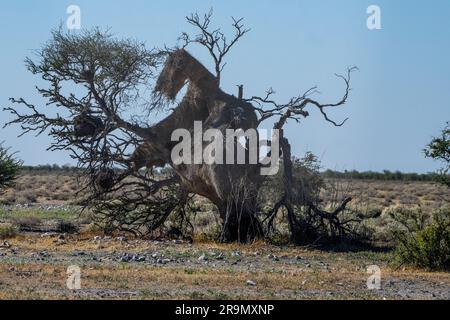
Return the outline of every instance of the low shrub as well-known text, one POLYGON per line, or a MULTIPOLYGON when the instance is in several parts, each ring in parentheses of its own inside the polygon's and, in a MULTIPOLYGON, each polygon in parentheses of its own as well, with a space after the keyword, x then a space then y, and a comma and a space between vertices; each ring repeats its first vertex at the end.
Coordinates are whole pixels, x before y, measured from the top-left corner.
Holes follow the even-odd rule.
POLYGON ((435 212, 428 217, 419 209, 404 209, 391 213, 391 217, 397 224, 392 230, 392 234, 397 243, 395 254, 396 258, 395 263, 398 265, 410 265, 431 270, 450 270, 450 208, 446 208, 435 212))
POLYGON ((69 221, 63 220, 59 220, 57 225, 57 229, 59 232, 66 233, 75 233, 77 232, 79 228, 78 227, 75 223, 69 221))
POLYGON ((0 225, 0 239, 6 239, 15 237, 18 233, 18 229, 13 224, 7 223, 3 223, 1 224, 0 225))

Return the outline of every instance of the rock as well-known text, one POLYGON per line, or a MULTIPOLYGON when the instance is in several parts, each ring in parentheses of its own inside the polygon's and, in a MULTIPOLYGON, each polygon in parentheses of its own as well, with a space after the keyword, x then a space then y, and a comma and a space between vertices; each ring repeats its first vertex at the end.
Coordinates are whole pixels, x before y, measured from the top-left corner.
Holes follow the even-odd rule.
POLYGON ((132 258, 129 254, 125 253, 119 258, 119 262, 129 262, 132 258))
POLYGON ((240 256, 240 252, 238 251, 233 251, 232 254, 233 257, 237 257, 240 256))
POLYGON ((59 234, 55 232, 45 232, 47 233, 43 233, 41 236, 42 238, 49 237, 55 237, 59 236, 59 234))
POLYGON ((55 245, 58 246, 63 245, 67 243, 67 241, 63 239, 61 239, 57 238, 59 239, 52 241, 57 244, 55 245))
POLYGON ((142 255, 134 255, 132 260, 138 262, 142 262, 146 260, 146 257, 142 255))
POLYGON ((127 240, 127 238, 122 236, 119 236, 118 238, 117 236, 115 240, 121 242, 126 242, 127 240))
POLYGON ((296 256, 296 260, 301 260, 304 259, 300 256, 296 256))
POLYGON ((246 285, 251 286, 256 286, 256 282, 252 280, 247 280, 246 283, 246 285))
POLYGON ((2 248, 10 248, 11 246, 11 245, 8 241, 4 241, 0 246, 2 248))
POLYGON ((59 233, 58 240, 65 240, 66 236, 66 234, 60 234, 59 233))
POLYGON ((270 254, 266 257, 269 259, 271 259, 275 261, 279 261, 279 259, 276 255, 270 254))
POLYGON ((159 264, 166 264, 172 261, 169 259, 158 259, 157 262, 159 264))
POLYGON ((217 260, 223 260, 224 259, 224 255, 222 252, 218 254, 215 258, 217 260))
POLYGON ((103 238, 99 236, 95 236, 93 240, 96 241, 101 241, 102 239, 103 238))
POLYGON ((208 259, 206 255, 204 254, 203 254, 197 259, 200 261, 207 261, 208 259))

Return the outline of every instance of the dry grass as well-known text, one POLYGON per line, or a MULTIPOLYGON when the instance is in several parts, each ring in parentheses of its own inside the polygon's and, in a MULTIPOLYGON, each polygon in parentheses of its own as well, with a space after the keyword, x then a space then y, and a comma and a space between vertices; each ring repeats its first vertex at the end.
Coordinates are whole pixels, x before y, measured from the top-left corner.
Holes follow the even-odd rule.
POLYGON ((190 246, 185 244, 159 243, 145 241, 109 242, 92 241, 90 236, 85 239, 73 237, 62 244, 54 240, 35 237, 19 237, 10 241, 15 254, 0 248, 0 252, 6 252, 6 258, 0 259, 0 299, 100 299, 105 298, 124 299, 383 299, 403 299, 407 298, 430 299, 434 296, 442 298, 449 292, 450 275, 443 273, 430 273, 413 270, 395 270, 389 267, 389 253, 363 252, 347 253, 323 252, 294 247, 276 247, 261 243, 246 245, 197 244, 190 246), (172 259, 169 264, 158 264, 150 259, 142 263, 122 263, 113 258, 124 252, 151 255, 153 253, 172 259), (367 275, 366 266, 376 264, 382 269, 382 291, 371 291, 366 288, 367 275), (81 268, 82 289, 77 291, 66 289, 66 268, 73 263, 81 268), (40 260, 33 258, 41 251, 49 252, 51 256, 40 260), (208 264, 197 259, 203 253, 210 257, 208 264), (215 260, 213 253, 221 252, 226 257, 222 260, 215 260), (256 286, 246 286, 246 280, 256 281, 256 286), (277 260, 269 259, 268 254, 278 255, 277 260), (81 257, 72 254, 80 251, 84 253, 81 257), (237 251, 240 256, 233 256, 237 251))
MULTIPOLYGON (((121 242, 116 240, 94 241, 94 232, 68 236, 63 242, 54 238, 42 238, 37 234, 6 234, 7 245, 0 244, 0 299, 222 299, 441 299, 450 299, 450 277, 449 273, 430 273, 419 270, 408 269, 396 270, 391 265, 392 253, 372 250, 336 252, 320 251, 291 246, 275 246, 260 242, 249 245, 223 245, 207 241, 216 226, 212 207, 202 202, 203 211, 197 215, 194 222, 199 233, 193 245, 137 240, 121 242), (67 269, 68 265, 79 265, 82 272, 82 290, 73 291, 66 289, 67 269), (382 290, 367 290, 366 283, 368 275, 366 271, 368 265, 378 265, 382 271, 382 290), (120 262, 120 255, 125 254, 146 256, 145 262, 120 262), (157 259, 170 258, 168 264, 160 264, 157 259), (209 257, 208 262, 197 260, 203 254, 209 257), (257 286, 247 286, 246 280, 254 280, 257 286), (224 259, 214 259, 218 253, 223 253, 224 259), (268 254, 277 256, 276 260, 269 258, 268 254)), ((78 188, 76 179, 69 175, 43 174, 28 174, 20 177, 16 188, 8 191, 0 197, 0 203, 19 204, 64 205, 53 210, 30 208, 7 208, 0 211, 0 233, 6 232, 15 226, 45 224, 51 221, 82 221, 68 204, 76 202, 75 192, 78 188)), ((449 190, 431 183, 418 182, 366 181, 340 181, 341 189, 355 197, 357 201, 385 211, 392 207, 421 205, 425 210, 430 211, 448 204, 449 190)), ((381 218, 375 227, 382 233, 387 222, 381 218)), ((330 190, 323 195, 330 200, 333 194, 330 190)))
MULTIPOLYGON (((437 209, 448 203, 450 198, 450 189, 440 185, 430 182, 387 181, 367 180, 339 180, 337 183, 340 190, 348 195, 352 195, 357 199, 373 206, 378 206, 384 209, 397 206, 413 206, 420 205, 432 209, 437 209)), ((8 190, 2 195, 0 195, 0 204, 68 204, 77 202, 76 193, 80 186, 76 178, 69 173, 63 173, 59 174, 51 173, 29 173, 20 176, 14 189, 8 190)), ((323 195, 325 202, 329 201, 333 196, 332 190, 325 190, 323 195)))

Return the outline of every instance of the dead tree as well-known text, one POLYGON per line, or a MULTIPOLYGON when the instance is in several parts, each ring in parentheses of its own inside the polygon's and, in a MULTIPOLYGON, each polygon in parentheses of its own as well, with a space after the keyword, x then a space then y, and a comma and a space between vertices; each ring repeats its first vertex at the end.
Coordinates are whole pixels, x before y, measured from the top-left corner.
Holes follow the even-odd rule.
MULTIPOLYGON (((339 127, 346 122, 337 123, 329 118, 326 110, 346 104, 350 90, 350 76, 354 68, 350 68, 345 76, 337 75, 345 83, 344 96, 336 103, 324 104, 312 99, 315 87, 281 105, 272 99, 274 91, 270 89, 264 97, 243 98, 243 86, 238 97, 223 92, 220 87, 221 74, 225 65, 224 59, 233 47, 249 30, 244 28, 241 19, 233 19, 234 36, 230 41, 220 29, 211 29, 212 12, 202 17, 196 14, 186 18, 188 23, 197 28, 199 34, 192 37, 185 33, 181 36, 182 47, 170 50, 148 50, 141 44, 127 40, 116 40, 98 30, 77 35, 54 31, 53 38, 39 53, 40 61, 27 60, 27 66, 32 73, 40 76, 50 84, 48 89, 38 89, 39 93, 49 101, 48 105, 64 110, 65 114, 51 117, 23 99, 12 99, 12 102, 24 105, 30 112, 23 114, 11 107, 6 109, 17 117, 9 124, 20 124, 24 133, 49 131, 54 140, 49 150, 69 150, 88 176, 86 187, 90 194, 85 202, 113 229, 120 229, 144 235, 162 226, 172 212, 183 212, 190 194, 202 195, 216 205, 223 223, 220 240, 245 242, 264 235, 264 227, 261 221, 265 216, 257 202, 258 193, 264 180, 260 173, 261 164, 228 165, 224 164, 175 164, 171 154, 175 143, 170 139, 173 131, 180 128, 193 132, 195 120, 201 122, 204 130, 217 129, 224 134, 227 129, 257 129, 263 121, 276 117, 275 129, 279 130, 284 169, 285 189, 284 195, 269 214, 269 221, 275 217, 281 208, 286 208, 293 240, 300 244, 302 235, 308 228, 307 222, 299 220, 295 213, 297 195, 293 184, 290 146, 283 130, 288 120, 298 121, 308 116, 307 108, 311 106, 319 109, 325 120, 339 127), (165 119, 153 125, 149 124, 149 119, 137 120, 126 116, 128 110, 142 102, 148 112, 169 108, 187 82, 186 94, 165 119), (193 43, 206 47, 215 64, 215 75, 208 70, 185 49, 193 43), (152 173, 153 167, 172 167, 172 175, 165 177, 156 177, 152 173), (65 82, 70 82, 81 87, 80 94, 63 94, 65 82), (152 83, 152 94, 143 98, 140 93, 152 83)), ((310 208, 327 220, 327 215, 311 203, 310 208)), ((340 229, 335 213, 329 217, 340 229)), ((202 141, 202 149, 207 144, 202 141)), ((343 210, 348 201, 343 202, 343 210)))

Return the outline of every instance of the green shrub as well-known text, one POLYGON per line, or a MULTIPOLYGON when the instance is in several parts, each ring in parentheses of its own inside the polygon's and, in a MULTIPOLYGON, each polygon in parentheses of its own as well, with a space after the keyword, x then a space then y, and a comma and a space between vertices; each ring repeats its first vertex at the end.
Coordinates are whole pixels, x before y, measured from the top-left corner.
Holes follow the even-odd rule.
POLYGON ((4 223, 0 224, 0 239, 6 239, 15 237, 18 233, 18 232, 17 228, 13 225, 8 223, 4 223))
POLYGON ((436 212, 428 219, 422 214, 421 210, 416 210, 417 216, 413 219, 412 210, 403 209, 403 215, 398 213, 391 215, 401 225, 393 229, 393 235, 397 242, 396 255, 396 264, 401 265, 410 265, 431 270, 450 270, 450 209, 447 208, 436 212), (405 216, 409 218, 405 220, 405 216))
POLYGON ((0 143, 0 192, 2 189, 12 187, 15 179, 16 179, 19 170, 21 166, 21 162, 15 159, 14 159, 13 155, 8 154, 8 149, 3 147, 2 143, 0 143))

